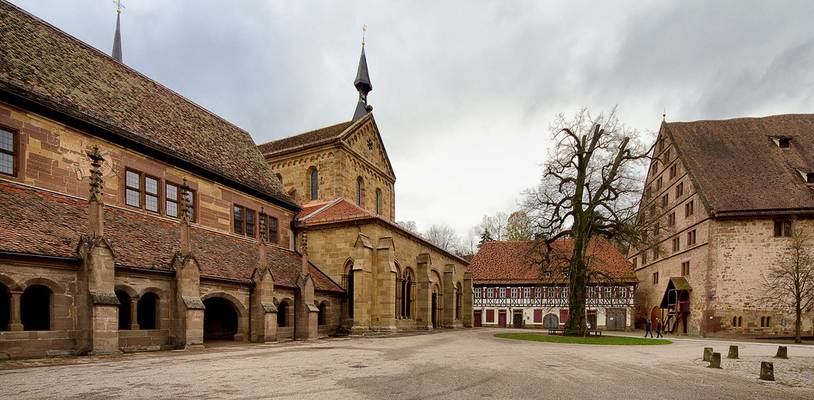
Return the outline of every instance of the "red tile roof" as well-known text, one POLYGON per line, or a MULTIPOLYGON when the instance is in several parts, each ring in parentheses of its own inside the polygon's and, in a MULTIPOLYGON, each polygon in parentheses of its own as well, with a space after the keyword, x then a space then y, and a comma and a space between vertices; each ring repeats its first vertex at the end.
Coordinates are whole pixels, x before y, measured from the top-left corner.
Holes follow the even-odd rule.
MULTIPOLYGON (((474 284, 529 284, 562 283, 568 281, 560 271, 566 266, 574 244, 571 239, 560 239, 552 245, 553 251, 552 263, 556 263, 560 266, 551 269, 551 276, 545 276, 541 266, 543 251, 542 245, 532 241, 492 241, 484 243, 471 261, 468 269, 472 274, 474 284)), ((605 239, 596 238, 591 241, 588 250, 588 254, 591 270, 604 272, 611 280, 629 283, 636 281, 633 267, 617 249, 605 239)))
POLYGON ((267 154, 274 153, 295 148, 307 146, 326 141, 326 142, 337 139, 352 125, 354 121, 348 121, 325 127, 277 140, 272 141, 258 145, 258 147, 263 154, 267 154))
POLYGON ((389 228, 399 231, 405 235, 453 258, 465 265, 469 263, 466 260, 429 242, 415 233, 406 230, 397 224, 376 214, 370 212, 343 198, 338 198, 333 200, 305 204, 295 220, 295 224, 300 227, 309 227, 348 223, 360 221, 366 221, 379 223, 389 228))
POLYGON ((662 124, 662 133, 666 133, 676 146, 678 154, 687 167, 693 179, 700 188, 700 194, 714 213, 766 210, 814 210, 814 192, 796 169, 814 173, 814 114, 799 115, 780 115, 757 118, 743 118, 713 121, 676 122, 662 124), (781 149, 772 141, 771 136, 782 136, 791 138, 791 146, 787 149, 781 149))
POLYGON ((44 106, 49 109, 90 124, 125 140, 133 142, 183 161, 202 170, 280 201, 292 209, 297 208, 270 169, 248 133, 92 47, 5 1, 0 1, 0 79, 0 90, 44 106))
MULTIPOLYGON (((78 259, 76 249, 81 235, 87 232, 88 204, 85 200, 0 182, 0 202, 3 206, 3 211, 0 215, 0 251, 7 252, 61 257, 78 259)), ((178 222, 118 208, 105 207, 105 236, 113 245, 117 266, 170 271, 173 257, 180 248, 180 227, 178 222)), ((256 242, 194 226, 191 232, 193 253, 200 264, 202 277, 221 278, 249 282, 257 262, 256 242)), ((295 288, 302 263, 301 255, 293 251, 269 245, 267 249, 268 265, 275 279, 276 286, 295 288)), ((341 288, 311 263, 310 271, 318 290, 342 292, 341 288)))

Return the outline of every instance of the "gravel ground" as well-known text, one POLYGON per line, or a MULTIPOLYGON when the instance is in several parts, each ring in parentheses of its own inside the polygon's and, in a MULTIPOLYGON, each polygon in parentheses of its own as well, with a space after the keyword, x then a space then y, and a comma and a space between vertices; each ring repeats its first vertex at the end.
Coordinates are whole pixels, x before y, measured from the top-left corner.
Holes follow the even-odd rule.
POLYGON ((0 398, 76 398, 89 399, 112 398, 301 398, 305 399, 374 398, 407 399, 445 398, 461 399, 494 398, 582 398, 667 399, 814 399, 814 347, 789 346, 790 360, 775 363, 777 382, 762 382, 757 379, 760 359, 770 359, 777 346, 765 344, 679 339, 669 346, 592 346, 531 342, 494 338, 494 333, 505 331, 485 328, 419 335, 375 338, 348 338, 264 345, 221 346, 197 352, 165 352, 134 354, 96 359, 85 357, 54 360, 13 361, 0 363, 0 398), (724 370, 709 369, 700 360, 704 346, 712 345, 725 356, 730 343, 740 344, 740 360, 724 360, 724 370))

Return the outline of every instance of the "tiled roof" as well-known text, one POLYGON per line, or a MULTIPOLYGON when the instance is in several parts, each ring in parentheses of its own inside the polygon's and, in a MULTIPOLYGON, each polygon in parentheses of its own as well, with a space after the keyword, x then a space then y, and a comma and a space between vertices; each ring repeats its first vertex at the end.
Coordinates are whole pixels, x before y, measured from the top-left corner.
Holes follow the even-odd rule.
MULTIPOLYGON (((552 263, 557 263, 557 267, 550 268, 551 274, 546 277, 541 266, 544 245, 529 241, 492 241, 484 243, 471 261, 468 269, 472 274, 474 284, 529 284, 562 283, 568 281, 561 271, 566 265, 573 248, 573 241, 569 239, 561 239, 552 244, 552 263)), ((587 254, 591 270, 604 272, 611 280, 621 282, 636 282, 632 264, 625 259, 624 255, 605 239, 595 238, 589 244, 587 254)))
POLYGON ((354 121, 344 122, 299 134, 281 139, 272 141, 258 145, 258 147, 263 154, 268 154, 309 145, 333 139, 338 139, 345 130, 352 125, 354 121))
MULTIPOLYGON (((0 182, 0 202, 3 206, 3 211, 0 215, 0 251, 36 255, 77 258, 76 248, 81 235, 87 232, 88 214, 88 204, 85 200, 0 182)), ((178 222, 118 208, 105 207, 105 236, 113 246, 118 266, 170 271, 173 256, 180 248, 180 227, 178 222)), ((248 282, 251 278, 257 259, 256 242, 192 226, 191 235, 193 253, 200 264, 202 277, 222 278, 248 282)), ((275 285, 295 288, 302 263, 301 255, 290 250, 269 245, 267 249, 268 264, 275 279, 275 285)), ((309 269, 318 290, 342 292, 341 288, 312 264, 309 269)))
POLYGON ((44 106, 59 113, 88 123, 125 140, 131 141, 180 160, 200 169, 285 203, 292 209, 297 208, 270 170, 248 133, 101 52, 7 2, 0 0, 0 91, 4 91, 44 106))
POLYGON ((727 120, 664 123, 661 130, 668 134, 693 178, 700 188, 700 192, 710 208, 716 213, 727 212, 745 212, 761 210, 775 210, 814 209, 814 192, 797 171, 814 172, 814 114, 801 115, 779 115, 760 118, 742 118, 727 120), (772 136, 791 137, 791 147, 783 150, 772 141, 772 136))
POLYGON ((466 260, 450 252, 440 248, 414 233, 406 230, 397 224, 389 220, 368 211, 360 207, 344 198, 338 198, 333 200, 310 203, 305 204, 295 220, 295 224, 300 227, 309 227, 348 223, 359 221, 367 221, 379 223, 387 227, 401 232, 405 235, 430 247, 448 256, 457 260, 465 265, 469 263, 466 260))

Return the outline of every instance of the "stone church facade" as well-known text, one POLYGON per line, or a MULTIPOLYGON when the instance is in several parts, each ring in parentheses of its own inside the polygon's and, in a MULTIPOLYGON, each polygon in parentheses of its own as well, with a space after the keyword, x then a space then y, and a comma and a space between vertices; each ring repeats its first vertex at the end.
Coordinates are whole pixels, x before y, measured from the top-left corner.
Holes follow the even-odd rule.
MULTIPOLYGON (((346 288, 330 259, 347 243, 309 230, 299 219, 306 208, 291 183, 282 184, 249 134, 134 70, 9 3, 0 0, 2 35, 0 39, 0 220, 0 357, 20 358, 64 354, 102 354, 126 351, 197 347, 214 340, 261 342, 293 338, 306 339, 346 331, 363 323, 348 322, 346 288)), ((388 251, 379 249, 390 243, 393 267, 416 265, 415 259, 432 260, 437 269, 456 264, 458 282, 463 282, 464 264, 427 245, 399 247, 402 239, 366 230, 368 247, 350 245, 347 256, 359 270, 369 271, 379 283, 398 278, 378 272, 388 251)), ((373 195, 380 189, 381 214, 393 219, 393 172, 372 161, 356 159, 373 195)), ((395 296, 360 273, 357 293, 369 289, 368 304, 392 302, 395 296)), ((369 136, 347 141, 356 153, 366 147, 369 136)), ((368 315, 385 318, 378 308, 368 308, 368 315)), ((378 327, 377 323, 366 321, 366 328, 378 327)))
MULTIPOLYGON (((665 323, 668 330, 676 334, 711 336, 786 336, 794 334, 794 313, 790 310, 773 306, 765 299, 774 290, 765 283, 766 271, 788 253, 793 230, 814 234, 814 115, 779 115, 760 118, 742 118, 730 120, 662 123, 653 153, 639 215, 650 223, 654 239, 649 247, 630 249, 629 258, 636 268, 645 317, 665 323)), ((814 310, 804 310, 803 334, 813 334, 814 310)))

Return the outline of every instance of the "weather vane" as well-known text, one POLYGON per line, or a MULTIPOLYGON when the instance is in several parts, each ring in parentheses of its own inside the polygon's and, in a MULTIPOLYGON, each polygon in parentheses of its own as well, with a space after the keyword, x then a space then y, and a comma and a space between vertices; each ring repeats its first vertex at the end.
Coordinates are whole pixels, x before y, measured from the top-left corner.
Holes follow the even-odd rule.
POLYGON ((112 0, 115 5, 116 3, 116 12, 119 14, 121 14, 122 10, 126 8, 122 3, 122 0, 112 0))
POLYGON ((365 44, 365 38, 367 29, 367 25, 365 24, 363 24, 363 29, 362 27, 363 32, 363 36, 362 45, 364 48, 365 44))

